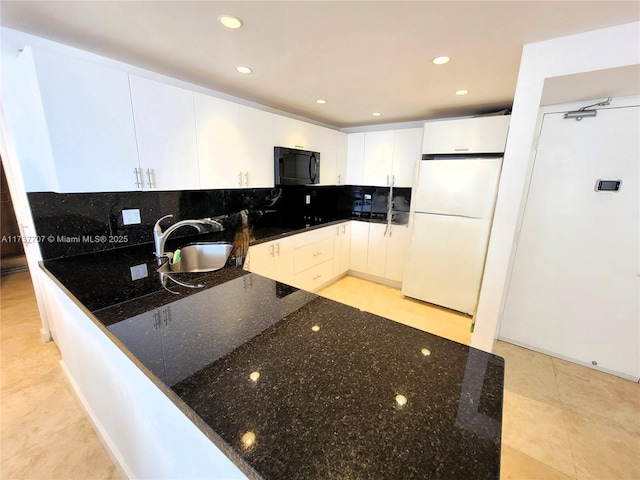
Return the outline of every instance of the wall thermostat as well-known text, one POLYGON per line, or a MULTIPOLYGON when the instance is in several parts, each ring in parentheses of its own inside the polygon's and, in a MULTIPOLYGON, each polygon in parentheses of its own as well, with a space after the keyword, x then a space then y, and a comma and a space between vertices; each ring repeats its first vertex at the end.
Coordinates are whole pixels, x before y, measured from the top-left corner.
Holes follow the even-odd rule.
POLYGON ((619 191, 621 184, 621 180, 606 180, 600 179, 597 180, 595 190, 598 191, 619 191))

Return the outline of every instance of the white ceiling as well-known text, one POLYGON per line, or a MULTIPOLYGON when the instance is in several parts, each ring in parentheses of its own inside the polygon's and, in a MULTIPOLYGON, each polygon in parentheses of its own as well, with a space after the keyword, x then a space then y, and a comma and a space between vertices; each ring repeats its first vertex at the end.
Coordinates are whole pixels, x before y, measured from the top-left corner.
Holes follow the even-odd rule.
POLYGON ((375 124, 479 114, 510 107, 513 100, 521 52, 525 44, 640 20, 640 1, 612 1, 438 1, 243 1, 227 2, 205 1, 1 1, 0 19, 2 25, 53 40, 189 82, 338 127, 375 124), (216 21, 220 14, 232 14, 241 17, 245 25, 239 30, 227 30, 216 21), (441 54, 451 56, 450 64, 435 66, 430 61, 441 54), (251 75, 238 74, 235 68, 241 64, 253 68, 251 75), (460 98, 452 93, 465 88, 471 93, 460 98), (328 101, 325 106, 314 103, 319 97, 328 101), (375 111, 382 113, 377 119, 370 114, 375 111))

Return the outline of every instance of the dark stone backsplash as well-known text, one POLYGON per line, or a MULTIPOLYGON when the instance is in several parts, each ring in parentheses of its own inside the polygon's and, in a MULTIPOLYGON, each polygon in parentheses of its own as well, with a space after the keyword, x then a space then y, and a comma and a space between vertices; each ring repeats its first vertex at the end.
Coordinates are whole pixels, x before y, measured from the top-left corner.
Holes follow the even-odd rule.
MULTIPOLYGON (((156 221, 164 215, 173 214, 175 218, 164 221, 163 227, 183 219, 210 217, 221 217, 228 233, 232 238, 234 229, 239 226, 238 213, 246 209, 251 228, 287 227, 298 228, 348 218, 375 219, 386 219, 389 188, 350 186, 285 186, 272 189, 252 189, 140 192, 73 193, 33 192, 28 195, 43 259, 53 259, 153 242, 152 228, 156 221), (141 224, 123 225, 122 210, 140 209, 141 224)), ((411 188, 394 189, 392 214, 395 222, 406 223, 408 218, 411 188)), ((183 234, 188 235, 194 232, 185 229, 183 234)))

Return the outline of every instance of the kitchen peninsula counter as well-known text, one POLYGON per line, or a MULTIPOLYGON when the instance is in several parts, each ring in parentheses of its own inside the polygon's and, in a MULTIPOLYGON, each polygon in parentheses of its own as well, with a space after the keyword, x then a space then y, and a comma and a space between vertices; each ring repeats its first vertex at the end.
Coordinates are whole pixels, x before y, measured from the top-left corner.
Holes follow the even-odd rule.
MULTIPOLYGON (((504 364, 501 358, 312 294, 246 271, 230 260, 224 269, 206 274, 190 274, 180 278, 205 286, 199 290, 173 286, 179 296, 163 289, 157 276, 150 245, 42 262, 43 271, 81 308, 106 336, 248 477, 264 479, 355 479, 499 478, 504 364), (148 276, 131 281, 132 272, 146 269, 148 276)), ((174 458, 179 468, 184 459, 174 458)))

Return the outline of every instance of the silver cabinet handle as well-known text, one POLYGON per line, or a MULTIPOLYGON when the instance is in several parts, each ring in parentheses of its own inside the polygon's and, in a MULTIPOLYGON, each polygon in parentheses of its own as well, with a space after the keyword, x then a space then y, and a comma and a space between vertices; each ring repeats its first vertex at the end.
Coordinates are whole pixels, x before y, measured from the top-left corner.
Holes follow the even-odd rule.
POLYGON ((165 314, 164 324, 167 325, 171 320, 171 312, 170 307, 166 307, 168 308, 164 309, 164 316, 165 314))
POLYGON ((155 330, 159 329, 160 325, 160 321, 159 319, 160 315, 159 312, 155 311, 157 312, 153 312, 153 316, 154 322, 153 326, 155 330))
POLYGON ((315 257, 316 257, 322 254, 322 252, 317 252, 312 255, 315 257))
POLYGON ((304 147, 303 145, 294 145, 294 148, 301 149, 305 148, 304 147))
POLYGON ((469 151, 469 148, 454 148, 454 151, 469 151))
POLYGON ((341 174, 338 174, 337 177, 337 184, 341 184, 341 174))
POLYGON ((270 254, 273 258, 275 256, 275 252, 274 245, 271 245, 270 248, 270 254))
POLYGON ((387 183, 386 183, 388 187, 390 184, 389 175, 387 175, 387 183))
POLYGON ((240 171, 238 175, 238 186, 242 186, 242 171, 240 171))
POLYGON ((340 229, 339 225, 337 228, 336 226, 336 236, 339 236, 340 229))
POLYGON ((343 235, 346 235, 346 225, 343 225, 342 227, 343 231, 343 235))
POLYGON ((279 243, 278 243, 275 245, 276 249, 276 255, 279 256, 280 256, 280 250, 279 243))
POLYGON ((135 183, 136 187, 140 188, 143 186, 142 177, 142 170, 137 168, 134 168, 134 174, 136 178, 136 182, 135 183))
POLYGON ((148 168, 146 169, 146 173, 148 177, 148 184, 149 188, 153 188, 154 187, 153 174, 153 170, 148 168))
POLYGON ((392 175, 391 178, 391 186, 395 186, 395 175, 392 175))
POLYGON ((313 279, 314 281, 320 278, 321 278, 322 275, 317 275, 313 277, 313 279))
POLYGON ((249 187, 249 172, 245 172, 244 174, 245 180, 245 186, 249 187))

